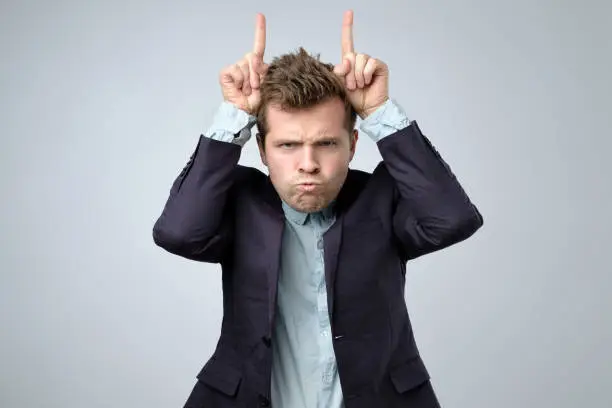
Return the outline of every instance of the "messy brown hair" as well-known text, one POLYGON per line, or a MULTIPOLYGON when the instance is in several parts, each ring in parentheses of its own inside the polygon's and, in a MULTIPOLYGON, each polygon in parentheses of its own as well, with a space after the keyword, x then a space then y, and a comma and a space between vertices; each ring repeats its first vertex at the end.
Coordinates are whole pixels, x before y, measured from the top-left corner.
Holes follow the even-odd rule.
POLYGON ((267 107, 271 105, 277 106, 284 110, 292 110, 308 108, 337 97, 344 102, 345 110, 345 125, 352 139, 357 115, 349 100, 343 83, 333 72, 334 65, 330 63, 324 63, 320 61, 320 55, 311 55, 301 46, 296 52, 275 57, 269 65, 260 87, 261 95, 261 100, 257 113, 257 125, 262 145, 269 130, 266 115, 267 107))

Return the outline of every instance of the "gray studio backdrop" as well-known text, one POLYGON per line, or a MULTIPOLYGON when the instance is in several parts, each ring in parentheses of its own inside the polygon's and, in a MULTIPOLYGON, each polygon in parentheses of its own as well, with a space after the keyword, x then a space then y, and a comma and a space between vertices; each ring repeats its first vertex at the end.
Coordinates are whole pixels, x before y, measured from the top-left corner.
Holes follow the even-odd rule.
MULTIPOLYGON (((151 228, 165 201, 172 181, 182 168, 222 98, 217 83, 218 70, 241 57, 251 47, 255 12, 265 12, 269 23, 266 60, 302 45, 331 63, 339 60, 342 11, 354 8, 356 49, 387 61, 391 71, 391 93, 437 146, 485 217, 485 226, 471 240, 411 263, 405 292, 418 342, 443 406, 456 408, 577 407, 612 407, 611 231, 612 187, 609 154, 611 143, 612 6, 606 1, 328 1, 288 2, 279 0, 218 2, 194 1, 4 1, 0 8, 0 408, 142 407, 181 407, 199 370, 216 345, 222 312, 219 266, 194 263, 165 253, 152 243, 151 228)), ((353 166, 372 170, 380 158, 373 142, 362 136, 353 166)), ((241 156, 241 163, 262 168, 253 142, 241 156)))

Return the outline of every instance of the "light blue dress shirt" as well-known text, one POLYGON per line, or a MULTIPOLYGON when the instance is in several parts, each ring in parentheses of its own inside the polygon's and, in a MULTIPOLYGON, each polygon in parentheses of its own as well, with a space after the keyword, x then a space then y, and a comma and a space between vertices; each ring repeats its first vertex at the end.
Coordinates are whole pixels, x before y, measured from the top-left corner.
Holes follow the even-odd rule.
MULTIPOLYGON (((333 204, 319 212, 309 214, 297 211, 283 202, 283 209, 285 216, 285 227, 282 242, 280 270, 278 284, 276 314, 272 343, 272 369, 271 398, 272 406, 278 408, 344 408, 343 399, 333 346, 325 280, 323 235, 335 222, 333 204)), ((212 125, 204 135, 213 139, 244 145, 251 136, 251 130, 256 118, 224 101, 215 114, 212 125)), ((391 99, 360 123, 360 128, 376 142, 389 135, 408 126, 410 121, 399 105, 391 99)))

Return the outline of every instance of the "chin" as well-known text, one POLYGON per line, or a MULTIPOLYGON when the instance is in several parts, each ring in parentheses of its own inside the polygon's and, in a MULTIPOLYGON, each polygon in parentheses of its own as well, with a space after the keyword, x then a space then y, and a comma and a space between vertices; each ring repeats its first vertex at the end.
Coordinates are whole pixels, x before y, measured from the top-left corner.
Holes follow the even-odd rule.
POLYGON ((317 212, 325 208, 329 203, 324 197, 308 196, 309 197, 300 196, 298 197, 292 197, 287 203, 296 210, 301 212, 308 213, 312 213, 317 212))

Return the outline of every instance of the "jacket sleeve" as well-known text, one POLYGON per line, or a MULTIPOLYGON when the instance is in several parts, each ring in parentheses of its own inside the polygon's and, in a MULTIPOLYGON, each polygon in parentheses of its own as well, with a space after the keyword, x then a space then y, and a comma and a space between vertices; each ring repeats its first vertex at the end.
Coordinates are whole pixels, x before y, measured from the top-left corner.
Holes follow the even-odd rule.
POLYGON ((219 263, 226 257, 231 245, 233 226, 233 208, 232 188, 236 182, 241 146, 216 140, 205 136, 201 136, 195 151, 186 165, 173 184, 162 212, 153 227, 153 240, 157 245, 174 254, 196 261, 219 263))
POLYGON ((387 170, 394 182, 397 197, 393 217, 393 230, 401 245, 406 259, 412 259, 442 249, 466 239, 475 233, 483 224, 483 217, 470 200, 448 165, 433 146, 427 137, 423 135, 416 122, 412 121, 409 126, 380 140, 377 144, 387 170))

